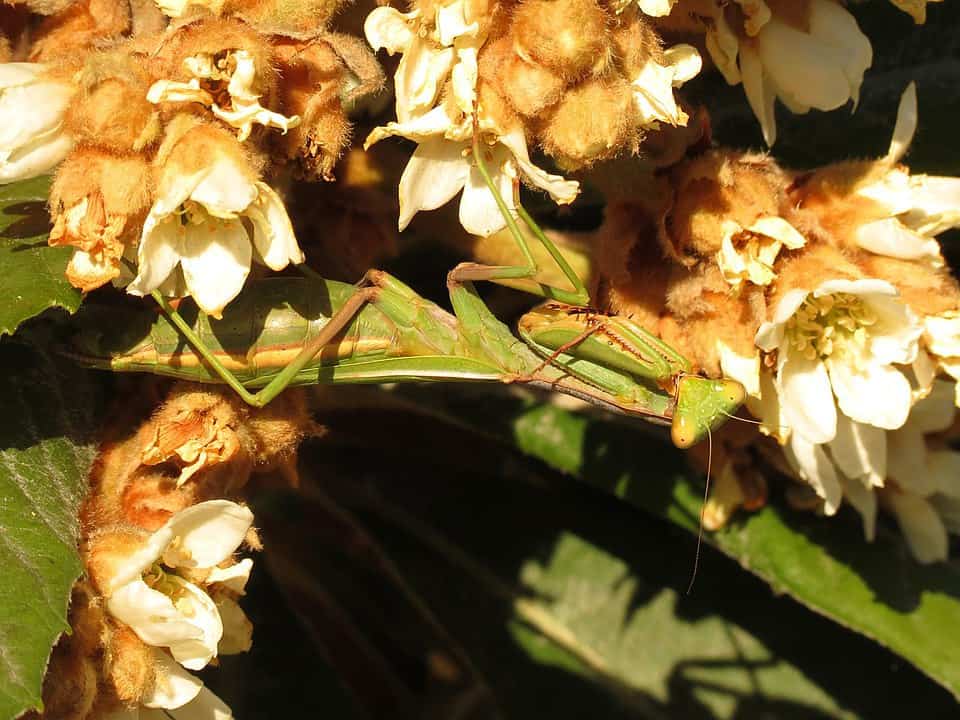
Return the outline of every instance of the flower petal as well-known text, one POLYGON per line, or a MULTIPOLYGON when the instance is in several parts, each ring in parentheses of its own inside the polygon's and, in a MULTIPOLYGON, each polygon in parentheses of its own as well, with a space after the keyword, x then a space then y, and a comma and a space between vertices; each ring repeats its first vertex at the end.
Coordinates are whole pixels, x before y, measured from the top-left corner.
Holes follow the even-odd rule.
POLYGON ((188 669, 199 670, 206 666, 212 658, 217 655, 217 648, 223 633, 222 621, 214 601, 202 589, 178 576, 171 575, 166 579, 178 587, 177 608, 181 610, 182 615, 188 617, 192 625, 199 631, 198 636, 174 640, 167 644, 174 659, 188 669))
POLYGON ((300 264, 306 260, 298 244, 292 225, 283 202, 274 190, 268 184, 258 181, 256 185, 258 190, 257 200, 246 210, 245 215, 250 218, 253 226, 253 241, 261 261, 273 270, 279 271, 285 268, 289 263, 300 264))
POLYGON ((188 290, 201 310, 217 319, 221 316, 223 308, 239 294, 249 273, 252 256, 252 245, 246 230, 240 220, 215 221, 211 219, 201 224, 188 223, 182 247, 181 265, 188 290))
POLYGON ((842 489, 832 462, 824 451, 821 445, 808 442, 796 433, 783 448, 788 461, 800 478, 809 484, 824 501, 824 514, 833 516, 837 511, 842 499, 842 489))
POLYGON ((228 597, 220 597, 216 602, 223 626, 223 634, 218 646, 218 654, 227 655, 243 653, 249 651, 252 645, 253 625, 235 600, 228 597))
POLYGON ((19 147, 5 158, 0 158, 0 183, 7 183, 32 178, 50 171, 63 160, 73 147, 73 139, 63 132, 57 132, 19 147))
POLYGON ((463 155, 464 145, 443 139, 435 139, 422 142, 410 158, 399 183, 399 197, 400 207, 398 227, 401 231, 405 229, 416 213, 422 210, 432 210, 442 206, 462 190, 470 173, 469 164, 463 155))
POLYGON ((933 480, 926 471, 927 467, 927 448, 923 434, 907 427, 888 433, 888 477, 894 479, 900 487, 905 488, 918 495, 927 496, 933 493, 936 488, 933 480))
POLYGON ((194 641, 204 636, 203 631, 181 613, 167 595, 151 588, 143 580, 137 579, 118 588, 107 598, 107 608, 111 615, 131 628, 139 638, 149 645, 164 647, 185 641, 194 641))
POLYGON ((417 11, 405 15, 392 7, 381 6, 373 9, 367 16, 364 22, 364 33, 370 45, 376 50, 383 48, 391 55, 405 51, 413 40, 414 34, 410 27, 410 22, 416 19, 421 14, 417 11))
POLYGON ((863 224, 856 228, 854 237, 858 246, 873 253, 890 257, 908 260, 930 259, 942 263, 940 245, 936 240, 922 236, 906 227, 896 218, 888 218, 863 224))
MULTIPOLYGON (((233 720, 232 712, 226 704, 210 690, 204 686, 194 701, 168 714, 175 720, 233 720)), ((168 715, 163 717, 156 720, 168 720, 168 715)))
POLYGON ((793 353, 784 353, 786 357, 778 374, 777 381, 784 418, 792 430, 801 435, 810 443, 825 443, 834 439, 837 429, 837 413, 829 376, 824 363, 818 359, 811 360, 793 353))
POLYGON ((716 345, 719 356, 721 371, 724 376, 738 381, 744 388, 747 394, 754 397, 760 397, 760 354, 755 352, 749 357, 741 356, 721 340, 717 340, 716 345))
MULTIPOLYGON (((466 231, 472 234, 486 237, 506 227, 506 221, 496 202, 495 198, 483 179, 478 169, 475 167, 470 169, 468 181, 464 188, 459 208, 459 220, 466 231)), ((501 157, 499 163, 495 155, 494 161, 487 164, 493 181, 501 197, 511 213, 515 213, 514 191, 514 180, 504 168, 505 159, 501 157)))
POLYGON ((841 410, 853 420, 889 430, 897 429, 906 422, 912 403, 912 394, 909 382, 902 372, 887 365, 862 360, 859 372, 851 363, 828 358, 826 362, 832 386, 841 410))
POLYGON ((901 96, 898 107, 895 126, 888 152, 885 160, 891 164, 899 162, 906 153, 913 139, 918 122, 917 96, 915 82, 911 81, 901 96))
POLYGON ((797 249, 806 245, 806 240, 803 235, 786 220, 778 216, 765 216, 759 218, 746 229, 753 233, 776 239, 789 249, 797 249))
POLYGON ((212 216, 220 218, 232 218, 244 210, 257 198, 258 192, 254 182, 246 175, 245 168, 232 160, 229 156, 222 155, 212 163, 207 172, 190 194, 190 199, 203 205, 212 216))
POLYGON ((249 558, 244 559, 225 568, 216 567, 211 570, 206 579, 206 583, 209 585, 217 584, 237 594, 243 594, 253 565, 253 560, 249 558))
POLYGON ((838 416, 836 437, 829 445, 831 455, 840 471, 849 478, 859 480, 865 487, 882 486, 887 473, 887 434, 884 430, 865 424, 853 422, 842 413, 838 416))
POLYGON ((770 352, 778 348, 783 340, 785 323, 793 316, 807 298, 809 292, 802 289, 792 289, 784 294, 778 303, 772 321, 763 323, 757 331, 754 342, 760 349, 770 352))
POLYGON ((143 696, 141 700, 142 704, 150 708, 176 709, 195 699, 203 686, 203 682, 172 659, 167 653, 160 650, 154 650, 153 657, 153 664, 155 672, 155 681, 151 693, 143 696))
POLYGON ((163 552, 163 562, 170 567, 211 568, 230 558, 241 544, 253 522, 253 514, 248 508, 228 500, 212 500, 193 505, 175 514, 164 526, 178 539, 163 552))
POLYGON ((523 176, 532 184, 548 193, 554 201, 560 204, 570 204, 577 196, 580 189, 579 183, 546 172, 530 161, 526 142, 522 128, 515 129, 499 136, 500 143, 510 150, 523 176))
POLYGON ((828 0, 811 0, 809 16, 810 32, 817 40, 841 51, 843 62, 842 68, 849 84, 849 95, 857 104, 860 89, 865 71, 871 66, 873 57, 872 47, 869 39, 860 29, 853 15, 841 5, 828 0))
POLYGON ((759 54, 752 44, 744 43, 740 45, 740 66, 745 93, 750 106, 761 125, 765 142, 770 147, 776 142, 777 132, 774 102, 776 98, 774 87, 766 77, 763 62, 759 54))
POLYGON ((923 564, 946 561, 948 554, 948 538, 946 529, 932 505, 920 496, 904 492, 894 492, 887 495, 902 532, 916 561, 923 564))
POLYGON ((127 293, 140 296, 148 294, 159 287, 170 275, 180 261, 185 233, 179 217, 174 215, 155 215, 152 211, 145 220, 138 252, 138 275, 127 287, 127 293))
POLYGON ((955 393, 955 382, 937 379, 933 382, 929 394, 915 403, 911 409, 909 417, 904 427, 916 432, 925 433, 943 432, 953 425, 956 413, 956 407, 954 403, 955 393))

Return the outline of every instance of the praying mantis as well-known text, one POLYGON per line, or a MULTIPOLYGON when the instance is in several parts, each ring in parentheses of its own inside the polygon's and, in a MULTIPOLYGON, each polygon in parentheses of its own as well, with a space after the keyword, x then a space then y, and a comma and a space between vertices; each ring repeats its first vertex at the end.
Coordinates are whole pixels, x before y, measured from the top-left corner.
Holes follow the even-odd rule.
POLYGON ((677 447, 690 447, 724 421, 744 400, 744 389, 734 380, 706 378, 693 374, 689 361, 655 335, 626 318, 604 315, 590 309, 586 286, 561 253, 518 202, 516 214, 556 262, 572 286, 572 291, 536 283, 538 267, 522 232, 487 171, 479 138, 474 139, 472 155, 527 263, 522 266, 488 266, 463 262, 449 273, 447 282, 453 315, 385 272, 371 269, 357 286, 324 279, 307 270, 302 278, 276 278, 252 282, 217 321, 200 313, 190 322, 157 291, 153 295, 164 313, 152 319, 115 316, 124 310, 103 308, 111 317, 88 312, 88 327, 76 338, 76 356, 89 365, 117 371, 149 372, 202 382, 226 383, 249 405, 264 406, 289 386, 320 383, 383 383, 413 381, 501 382, 545 388, 567 394, 615 411, 671 427, 671 437, 677 447), (519 319, 518 337, 489 310, 477 293, 474 281, 529 281, 532 291, 548 300, 519 319))

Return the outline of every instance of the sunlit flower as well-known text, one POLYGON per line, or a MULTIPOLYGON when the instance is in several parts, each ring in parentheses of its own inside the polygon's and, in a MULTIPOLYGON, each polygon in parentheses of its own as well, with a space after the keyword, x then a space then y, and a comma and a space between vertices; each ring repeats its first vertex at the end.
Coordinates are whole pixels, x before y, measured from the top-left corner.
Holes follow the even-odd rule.
POLYGON ((960 226, 960 178, 912 175, 909 169, 899 163, 909 147, 916 129, 918 116, 915 84, 911 83, 901 98, 895 127, 888 154, 873 165, 853 190, 854 200, 868 201, 860 210, 862 222, 855 229, 855 241, 861 247, 874 253, 907 260, 925 259, 938 266, 944 263, 935 237, 946 230, 960 226))
POLYGON ((515 210, 520 178, 548 192, 558 203, 571 203, 579 191, 579 184, 545 172, 530 161, 522 127, 502 128, 482 113, 476 115, 477 52, 484 38, 479 19, 469 17, 469 6, 461 0, 437 7, 435 21, 426 22, 418 9, 405 15, 389 7, 376 8, 367 18, 364 28, 371 46, 404 53, 395 77, 397 121, 372 130, 365 143, 366 148, 388 136, 401 136, 419 143, 399 182, 399 229, 404 229, 418 211, 440 208, 461 191, 460 218, 463 228, 474 234, 487 236, 504 228, 506 223, 472 156, 474 132, 480 132, 485 162, 497 191, 510 210, 515 210), (440 93, 445 86, 450 88, 451 97, 440 103, 440 93))
POLYGON ((654 17, 667 17, 678 0, 636 0, 641 11, 647 15, 654 17))
POLYGON ((253 56, 247 50, 233 50, 215 55, 204 52, 184 60, 184 67, 193 78, 186 82, 159 80, 150 87, 146 98, 153 103, 171 103, 194 102, 208 107, 215 116, 237 130, 238 140, 243 141, 249 137, 254 124, 280 129, 284 133, 300 124, 299 116, 288 117, 265 108, 259 103, 260 94, 254 90, 257 70, 253 56), (211 89, 211 85, 224 86, 225 94, 211 89), (224 105, 219 104, 220 97, 225 97, 227 101, 224 105))
POLYGON ((928 396, 917 402, 903 427, 889 434, 889 451, 888 474, 893 483, 883 494, 883 501, 895 514, 915 558, 920 562, 927 563, 947 560, 948 532, 958 532, 956 509, 960 500, 960 454, 945 447, 931 446, 928 436, 948 430, 954 422, 956 410, 954 402, 955 383, 937 380, 928 396))
POLYGON ((804 246, 806 240, 787 220, 774 216, 760 218, 749 227, 744 228, 734 221, 727 219, 721 248, 717 255, 717 261, 725 280, 733 286, 738 288, 745 280, 757 285, 769 285, 775 278, 774 263, 782 248, 797 249, 804 246))
POLYGON ((224 144, 209 142, 198 134, 197 146, 205 142, 205 163, 196 168, 196 157, 191 157, 191 135, 204 132, 207 127, 190 131, 180 140, 164 167, 156 199, 144 224, 138 252, 138 275, 126 289, 132 294, 143 295, 157 289, 170 296, 191 295, 204 312, 219 318, 224 307, 242 290, 253 258, 274 270, 283 270, 290 262, 302 263, 304 259, 282 201, 268 184, 255 179, 239 154, 224 144))
POLYGON ((225 636, 231 637, 231 645, 237 645, 236 636, 248 635, 240 609, 231 607, 223 616, 205 587, 215 581, 228 580, 242 590, 251 567, 251 562, 236 563, 225 568, 217 567, 231 559, 252 524, 253 516, 247 508, 225 500, 215 500, 196 504, 176 514, 162 527, 150 536, 146 543, 117 567, 105 590, 107 611, 118 620, 126 624, 148 645, 168 648, 173 658, 185 668, 199 671, 218 655, 218 647, 225 636))
POLYGON ((34 63, 0 63, 0 183, 8 183, 41 175, 51 170, 64 159, 73 145, 73 141, 63 130, 64 115, 75 89, 70 84, 50 77, 46 66, 34 63))
POLYGON ((810 0, 805 27, 797 27, 759 0, 735 0, 744 19, 742 34, 730 26, 721 3, 716 3, 712 26, 708 29, 706 45, 717 66, 730 84, 743 83, 749 104, 760 122, 767 145, 773 145, 776 140, 775 101, 778 97, 793 113, 804 113, 811 109, 833 110, 852 100, 857 102, 864 72, 872 64, 872 48, 851 14, 841 5, 830 0, 810 0))
POLYGON ((660 64, 651 58, 632 81, 634 89, 634 99, 643 127, 656 127, 660 121, 673 125, 686 125, 688 118, 687 114, 677 105, 673 89, 679 87, 699 73, 702 67, 702 57, 692 45, 679 44, 664 51, 664 64, 660 64))
POLYGON ((896 290, 887 282, 873 279, 824 281, 813 291, 798 289, 787 292, 776 307, 773 321, 762 324, 756 336, 757 347, 768 353, 776 352, 776 370, 764 388, 764 372, 760 379, 761 400, 755 405, 766 425, 777 425, 790 466, 824 499, 825 513, 835 513, 843 496, 843 478, 860 481, 868 488, 885 482, 887 458, 885 431, 903 427, 913 402, 910 381, 896 365, 909 365, 917 356, 922 324, 897 297, 896 290))

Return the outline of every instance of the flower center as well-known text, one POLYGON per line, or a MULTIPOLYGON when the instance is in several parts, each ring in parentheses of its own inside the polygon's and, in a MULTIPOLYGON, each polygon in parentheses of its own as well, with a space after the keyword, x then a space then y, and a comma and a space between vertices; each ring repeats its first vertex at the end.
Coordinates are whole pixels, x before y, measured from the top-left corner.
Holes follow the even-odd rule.
POLYGON ((143 575, 143 580, 151 588, 167 596, 178 610, 186 617, 191 617, 195 615, 195 610, 193 606, 193 600, 183 586, 172 579, 176 574, 168 571, 157 561, 143 575))
POLYGON ((838 293, 821 297, 809 296, 786 324, 786 335, 790 349, 801 354, 808 360, 823 359, 833 356, 846 355, 852 360, 865 355, 869 338, 869 328, 876 324, 877 316, 857 295, 838 293))

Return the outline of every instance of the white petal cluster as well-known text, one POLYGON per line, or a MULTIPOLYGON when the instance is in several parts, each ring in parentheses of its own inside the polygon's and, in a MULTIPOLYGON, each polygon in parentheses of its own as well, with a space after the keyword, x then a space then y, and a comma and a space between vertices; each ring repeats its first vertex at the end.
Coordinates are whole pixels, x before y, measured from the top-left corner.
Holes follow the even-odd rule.
MULTIPOLYGON (((219 654, 249 650, 252 627, 232 596, 243 592, 252 564, 249 559, 236 563, 231 562, 233 555, 242 542, 253 521, 252 513, 246 508, 224 499, 198 503, 176 514, 149 538, 143 546, 118 566, 105 591, 107 610, 113 617, 129 626, 144 643, 153 647, 157 678, 152 695, 141 700, 145 708, 184 709, 194 711, 196 702, 209 707, 213 717, 230 717, 229 710, 211 693, 203 691, 202 682, 184 669, 200 670, 219 654)), ((144 709, 139 717, 151 717, 144 709)))
POLYGON ((762 422, 762 430, 780 440, 792 469, 822 497, 824 513, 834 515, 845 495, 858 509, 872 503, 871 518, 877 504, 871 489, 883 486, 888 475, 888 432, 904 427, 915 400, 911 365, 918 359, 923 324, 899 298, 896 289, 885 281, 873 279, 834 279, 823 282, 812 290, 796 289, 786 292, 775 309, 773 319, 760 326, 755 339, 756 346, 777 362, 768 370, 758 356, 743 359, 728 350, 720 354, 724 374, 741 381, 749 393, 748 406, 762 422))
POLYGON ((960 226, 960 178, 910 174, 909 169, 899 163, 911 143, 918 121, 916 89, 912 82, 901 98, 893 137, 886 157, 876 163, 868 178, 856 187, 855 195, 870 202, 870 213, 877 218, 861 224, 856 230, 856 241, 859 246, 874 253, 907 260, 925 260, 938 267, 944 263, 935 237, 946 230, 960 226))
POLYGON ((304 260, 282 201, 267 183, 249 177, 248 170, 229 154, 220 152, 203 170, 190 174, 179 173, 175 167, 163 177, 158 195, 144 224, 138 251, 138 275, 126 288, 131 294, 144 295, 156 289, 169 296, 191 295, 204 312, 219 318, 224 307, 241 292, 253 259, 275 270, 282 270, 291 262, 298 264, 304 260))
POLYGON ((65 158, 74 142, 63 130, 64 115, 75 90, 70 84, 49 77, 48 70, 44 65, 35 63, 0 63, 0 183, 8 183, 34 177, 50 171, 65 158))
POLYGON ((798 249, 804 246, 806 241, 802 234, 780 216, 763 216, 745 228, 729 218, 725 220, 721 248, 717 255, 718 265, 725 280, 736 289, 746 282, 762 286, 769 285, 776 277, 774 263, 783 248, 798 249))
POLYGON ((712 25, 707 34, 707 49, 730 85, 743 83, 749 104, 760 122, 767 145, 773 145, 776 139, 775 101, 779 98, 793 113, 805 113, 811 109, 834 110, 852 100, 857 102, 864 73, 872 62, 872 50, 869 40, 860 30, 853 16, 841 5, 830 0, 810 0, 807 30, 801 30, 780 18, 761 0, 734 0, 746 18, 744 28, 747 38, 741 38, 729 25, 723 11, 723 3, 717 3, 712 25))
POLYGON ((264 108, 259 101, 260 95, 253 90, 257 70, 253 56, 248 51, 240 49, 227 52, 220 58, 204 52, 184 60, 184 67, 192 77, 186 82, 159 80, 148 89, 147 99, 153 103, 198 103, 209 108, 216 117, 237 130, 238 139, 242 142, 248 138, 255 124, 281 129, 284 134, 301 123, 299 115, 288 117, 264 108), (224 84, 228 101, 224 106, 219 105, 213 94, 202 85, 201 80, 207 86, 211 83, 224 84))
POLYGON ((689 116, 677 105, 673 90, 696 76, 702 68, 702 59, 698 51, 692 45, 680 44, 667 49, 664 53, 664 65, 651 59, 644 65, 637 77, 632 80, 634 91, 634 101, 644 127, 656 128, 661 122, 676 126, 686 125, 689 116))
POLYGON ((481 133, 485 164, 500 195, 510 209, 514 209, 521 178, 549 193, 557 203, 572 203, 579 191, 579 184, 545 172, 530 161, 523 127, 502 128, 477 108, 477 55, 487 35, 480 19, 471 17, 467 0, 454 0, 437 5, 433 22, 426 22, 419 10, 404 14, 390 7, 378 7, 367 17, 364 28, 369 43, 376 49, 385 48, 390 54, 403 53, 395 75, 397 121, 375 129, 366 140, 365 148, 388 136, 400 136, 419 143, 401 178, 399 189, 399 229, 404 229, 419 211, 440 208, 461 191, 460 221, 468 232, 485 237, 502 229, 507 225, 471 156, 475 131, 481 133), (449 88, 449 96, 443 96, 444 88, 449 88))

